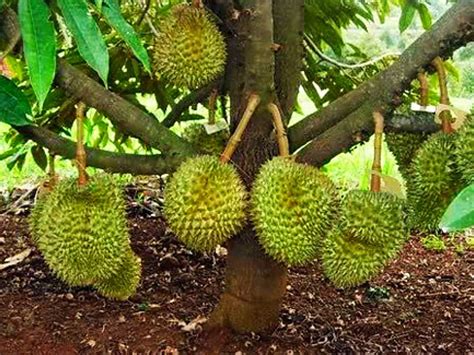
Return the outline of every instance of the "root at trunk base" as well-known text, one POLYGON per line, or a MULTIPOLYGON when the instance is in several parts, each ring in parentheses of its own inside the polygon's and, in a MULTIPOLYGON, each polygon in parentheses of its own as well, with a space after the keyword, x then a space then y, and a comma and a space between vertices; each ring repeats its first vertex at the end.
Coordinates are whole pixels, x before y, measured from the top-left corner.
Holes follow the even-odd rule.
POLYGON ((286 288, 287 276, 287 270, 285 266, 276 262, 266 255, 258 243, 249 232, 247 236, 235 238, 229 243, 229 252, 226 279, 226 290, 222 296, 219 304, 213 313, 209 325, 211 327, 226 326, 238 332, 259 332, 273 328, 278 325, 281 305, 286 288))

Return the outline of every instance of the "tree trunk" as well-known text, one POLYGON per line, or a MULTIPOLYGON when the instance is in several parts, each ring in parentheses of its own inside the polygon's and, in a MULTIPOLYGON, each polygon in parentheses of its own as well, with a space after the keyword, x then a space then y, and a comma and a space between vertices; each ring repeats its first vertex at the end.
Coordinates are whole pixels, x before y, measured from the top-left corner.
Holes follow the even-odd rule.
MULTIPOLYGON (((279 50, 278 46, 274 46, 273 23, 273 5, 271 0, 241 1, 244 7, 237 27, 239 36, 230 39, 228 47, 230 59, 226 79, 231 99, 232 117, 232 127, 237 126, 250 94, 258 94, 261 98, 261 102, 248 127, 232 160, 249 190, 262 164, 277 154, 276 140, 272 135, 273 128, 271 115, 267 109, 268 103, 278 101, 274 82, 283 83, 278 91, 279 96, 285 98, 285 106, 288 110, 293 104, 289 98, 295 99, 294 92, 299 80, 275 80, 275 51, 279 50)), ((286 289, 287 271, 286 266, 275 261, 265 254, 257 239, 253 227, 250 222, 243 231, 229 242, 225 290, 211 320, 211 325, 226 326, 238 332, 259 332, 277 326, 282 300, 286 289)), ((301 24, 295 23, 295 31, 300 31, 301 24)), ((282 55, 281 63, 289 60, 282 55)), ((302 13, 302 6, 298 6, 298 11, 302 13)), ((295 55, 295 61, 302 60, 295 55)))

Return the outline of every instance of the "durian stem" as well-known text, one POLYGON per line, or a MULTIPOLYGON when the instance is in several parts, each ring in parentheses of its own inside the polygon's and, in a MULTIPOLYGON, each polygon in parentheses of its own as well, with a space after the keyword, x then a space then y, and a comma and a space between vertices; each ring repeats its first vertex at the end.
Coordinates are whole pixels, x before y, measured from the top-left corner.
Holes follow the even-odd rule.
POLYGON ((84 186, 87 184, 86 161, 86 152, 84 146, 84 124, 85 110, 86 108, 84 102, 79 102, 77 106, 76 115, 77 134, 76 157, 76 162, 78 170, 78 182, 79 186, 84 186))
POLYGON ((57 181, 55 167, 55 154, 50 152, 48 158, 48 187, 51 189, 55 186, 57 181))
POLYGON ((424 107, 428 106, 428 101, 429 97, 428 95, 429 91, 429 87, 426 73, 424 71, 420 71, 422 72, 419 72, 417 77, 420 85, 420 105, 424 107))
POLYGON ((201 8, 203 7, 202 0, 193 0, 192 3, 193 6, 197 8, 201 8))
POLYGON ((280 156, 284 157, 288 157, 290 154, 289 148, 289 144, 285 128, 283 122, 282 118, 281 113, 277 105, 273 103, 268 104, 268 109, 272 115, 273 122, 276 132, 277 139, 278 143, 280 156))
POLYGON ((243 115, 235 131, 231 137, 224 151, 221 155, 220 160, 223 164, 229 162, 238 145, 239 144, 247 126, 249 122, 260 102, 260 96, 256 94, 252 94, 249 98, 247 106, 243 115))
MULTIPOLYGON (((440 57, 436 57, 432 63, 436 70, 438 75, 440 94, 440 103, 446 105, 450 104, 448 92, 446 76, 446 72, 444 66, 443 61, 440 57)), ((453 129, 451 123, 451 116, 450 111, 445 110, 440 113, 440 117, 442 124, 442 129, 444 133, 452 133, 453 129)))
POLYGON ((216 122, 216 118, 215 120, 216 114, 216 104, 218 95, 218 91, 217 89, 213 89, 210 95, 209 100, 209 111, 208 124, 210 125, 214 125, 216 122))
POLYGON ((384 123, 384 119, 383 115, 379 112, 374 112, 373 114, 375 126, 374 147, 374 156, 372 168, 371 181, 371 191, 376 192, 380 192, 381 188, 381 164, 382 146, 384 123))

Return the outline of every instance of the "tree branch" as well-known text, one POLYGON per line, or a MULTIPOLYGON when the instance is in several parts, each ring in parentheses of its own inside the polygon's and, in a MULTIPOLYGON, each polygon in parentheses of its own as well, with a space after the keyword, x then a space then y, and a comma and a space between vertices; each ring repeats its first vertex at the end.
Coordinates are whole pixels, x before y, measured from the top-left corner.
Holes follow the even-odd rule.
MULTIPOLYGON (((87 165, 89 166, 102 169, 110 172, 119 173, 129 173, 139 175, 151 175, 169 173, 175 170, 184 158, 176 157, 164 157, 161 155, 149 155, 127 154, 116 153, 92 148, 86 148, 87 165)), ((38 144, 49 149, 53 153, 71 159, 75 158, 76 143, 60 136, 44 128, 36 126, 24 126, 20 127, 13 127, 18 131, 38 144)))
POLYGON ((64 90, 68 94, 96 109, 105 115, 124 133, 138 138, 147 144, 158 149, 164 154, 175 154, 184 156, 193 154, 193 148, 184 140, 168 129, 156 119, 148 115, 135 106, 116 94, 109 91, 89 77, 63 60, 59 60, 56 81, 57 85, 64 90))
POLYGON ((384 114, 398 104, 402 93, 417 75, 420 69, 429 66, 433 59, 438 56, 448 56, 456 49, 474 40, 474 0, 461 0, 447 11, 440 20, 435 23, 430 31, 424 33, 403 53, 398 61, 372 79, 363 84, 357 89, 336 100, 311 118, 303 121, 291 128, 289 133, 293 150, 316 136, 314 140, 300 151, 298 160, 319 166, 341 152, 369 137, 373 132, 373 126, 371 121, 372 111, 377 110, 384 114))
POLYGON ((191 106, 201 102, 208 97, 212 90, 217 87, 221 87, 221 79, 214 81, 207 85, 190 93, 186 96, 173 107, 171 112, 165 118, 162 123, 166 127, 172 127, 175 123, 179 121, 182 114, 191 106))
MULTIPOLYGON (((387 112, 387 106, 398 104, 400 95, 409 85, 420 69, 429 66, 432 60, 439 55, 443 57, 451 55, 454 50, 474 40, 473 24, 474 20, 474 0, 461 0, 455 4, 433 25, 432 29, 422 35, 401 55, 399 60, 370 80, 364 83, 354 90, 339 98, 326 107, 311 115, 289 128, 288 133, 292 150, 295 150, 340 122, 350 118, 359 117, 360 125, 345 122, 344 127, 350 129, 366 130, 372 132, 369 126, 371 121, 371 113, 366 117, 361 116, 367 114, 367 110, 362 107, 370 101, 371 111, 383 106, 387 112)), ((349 141, 338 146, 340 150, 346 149, 355 142, 349 141)), ((331 156, 321 157, 315 160, 324 161, 331 156)), ((309 148, 305 147, 306 155, 309 155, 309 148)), ((336 137, 331 135, 335 140, 343 137, 336 137)), ((317 143, 310 143, 317 148, 317 143)), ((313 154, 320 154, 314 149, 313 154)), ((349 132, 350 137, 355 132, 349 132)), ((304 160, 312 161, 306 158, 304 160)))

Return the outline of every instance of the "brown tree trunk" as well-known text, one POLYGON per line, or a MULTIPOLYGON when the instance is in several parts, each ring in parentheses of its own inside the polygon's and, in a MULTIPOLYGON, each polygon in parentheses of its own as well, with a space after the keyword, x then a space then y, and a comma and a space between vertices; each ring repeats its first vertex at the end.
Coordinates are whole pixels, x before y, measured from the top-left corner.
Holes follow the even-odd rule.
MULTIPOLYGON (((282 1, 255 0, 241 2, 244 7, 237 27, 239 35, 229 41, 229 65, 227 71, 227 85, 231 96, 232 116, 232 127, 238 123, 250 94, 258 94, 261 98, 261 103, 254 115, 231 162, 235 165, 249 189, 261 165, 277 154, 277 147, 273 131, 272 116, 266 107, 268 103, 277 101, 275 82, 279 83, 278 94, 285 102, 285 106, 288 110, 293 104, 290 98, 295 99, 294 93, 298 85, 298 80, 288 80, 278 79, 279 73, 286 73, 281 69, 277 71, 275 81, 275 52, 282 48, 274 45, 273 5, 282 1)), ((250 222, 243 232, 229 242, 225 290, 211 320, 211 325, 226 326, 238 332, 261 331, 277 326, 282 300, 286 289, 287 269, 285 265, 278 263, 265 254, 257 239, 253 227, 250 222)), ((295 33, 301 32, 301 24, 295 22, 295 33)), ((288 57, 282 57, 280 64, 285 62, 290 65, 288 57)), ((295 7, 300 14, 303 10, 301 4, 295 7)), ((283 21, 281 12, 276 11, 279 15, 279 20, 283 21)), ((294 56, 296 62, 302 59, 294 56)))

